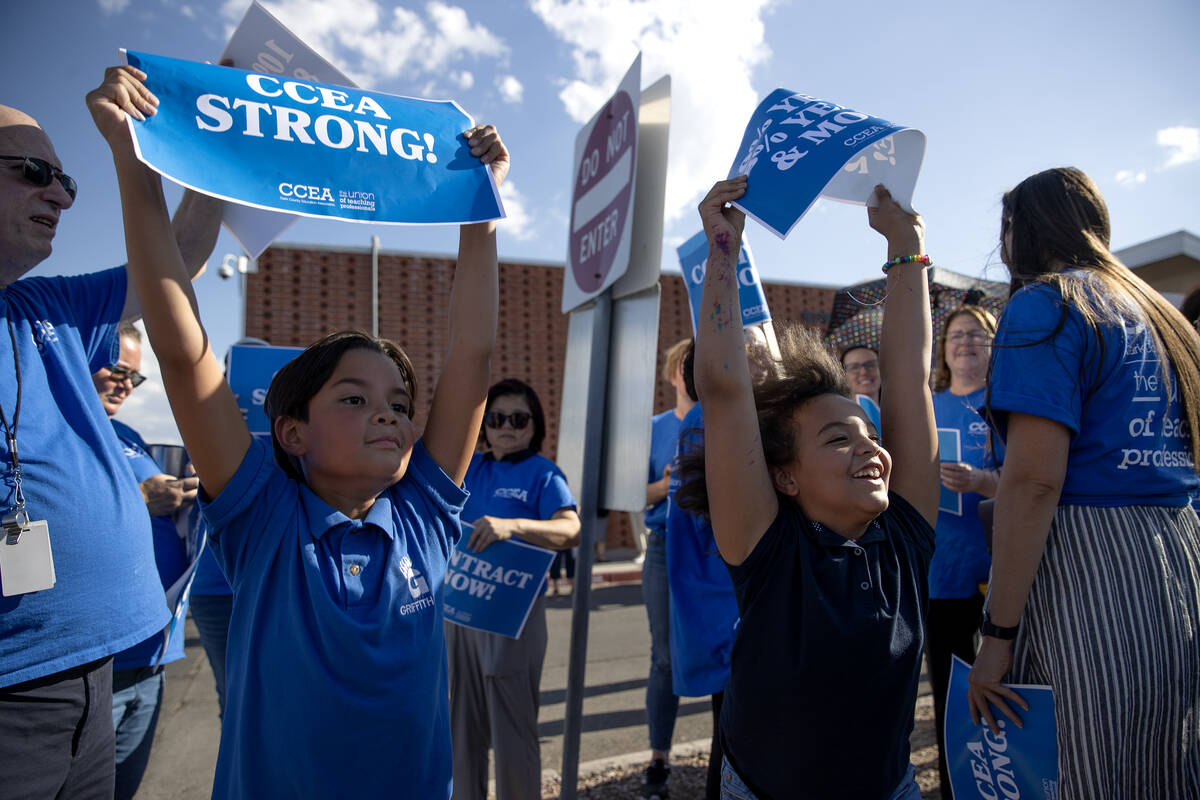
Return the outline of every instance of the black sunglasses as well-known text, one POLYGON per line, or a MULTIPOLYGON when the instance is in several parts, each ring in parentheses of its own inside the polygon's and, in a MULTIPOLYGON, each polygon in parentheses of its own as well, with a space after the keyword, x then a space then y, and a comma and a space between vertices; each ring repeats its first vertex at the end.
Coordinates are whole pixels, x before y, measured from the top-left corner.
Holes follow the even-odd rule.
POLYGON ((498 412, 489 412, 484 415, 484 423, 486 427, 497 429, 501 428, 507 420, 514 430, 522 430, 527 427, 532 418, 531 413, 518 411, 510 414, 505 414, 498 412))
POLYGON ((35 186, 44 187, 49 186, 52 180, 56 178, 70 197, 75 200, 78 188, 75 180, 43 159, 28 156, 0 155, 0 160, 22 160, 22 174, 24 178, 35 186))
POLYGON ((128 379, 133 387, 138 387, 146 380, 146 376, 135 370, 119 365, 111 365, 106 368, 112 378, 118 382, 128 379))

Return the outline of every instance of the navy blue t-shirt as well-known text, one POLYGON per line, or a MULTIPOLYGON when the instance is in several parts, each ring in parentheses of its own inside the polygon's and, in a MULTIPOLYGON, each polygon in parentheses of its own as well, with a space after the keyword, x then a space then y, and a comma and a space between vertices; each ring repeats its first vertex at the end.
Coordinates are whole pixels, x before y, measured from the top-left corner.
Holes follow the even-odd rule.
POLYGON ((908 769, 928 598, 927 577, 935 533, 923 517, 899 495, 889 493, 890 506, 858 540, 849 540, 807 520, 796 504, 782 501, 776 518, 743 564, 729 567, 741 615, 721 717, 721 732, 725 753, 735 771, 761 800, 851 798, 886 800, 897 787, 908 769))

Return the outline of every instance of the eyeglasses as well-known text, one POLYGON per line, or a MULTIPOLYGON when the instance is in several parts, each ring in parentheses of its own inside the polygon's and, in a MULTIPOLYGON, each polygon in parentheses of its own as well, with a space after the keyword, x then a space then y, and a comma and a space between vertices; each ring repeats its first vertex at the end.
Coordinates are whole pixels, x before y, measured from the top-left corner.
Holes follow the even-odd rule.
POLYGON ((118 382, 122 382, 128 379, 133 387, 137 387, 146 381, 146 376, 135 370, 119 365, 111 365, 106 368, 111 378, 118 382))
POLYGON ((514 430, 521 430, 525 429, 532 419, 532 415, 527 412, 516 411, 510 414, 505 414, 498 412, 489 412, 484 415, 484 423, 486 427, 497 429, 501 428, 507 420, 514 430))
POLYGON ((879 365, 878 359, 864 362, 850 363, 845 364, 844 368, 847 373, 862 371, 870 371, 877 370, 879 365))
POLYGON ((36 186, 41 187, 49 186, 52 180, 57 179, 72 200, 76 197, 78 187, 75 180, 43 159, 28 156, 0 155, 0 160, 22 160, 22 174, 24 179, 36 186))
POLYGON ((946 336, 947 341, 953 343, 960 343, 965 341, 969 341, 973 343, 985 343, 991 341, 991 335, 985 331, 979 330, 966 332, 962 331, 957 331, 950 333, 946 336))

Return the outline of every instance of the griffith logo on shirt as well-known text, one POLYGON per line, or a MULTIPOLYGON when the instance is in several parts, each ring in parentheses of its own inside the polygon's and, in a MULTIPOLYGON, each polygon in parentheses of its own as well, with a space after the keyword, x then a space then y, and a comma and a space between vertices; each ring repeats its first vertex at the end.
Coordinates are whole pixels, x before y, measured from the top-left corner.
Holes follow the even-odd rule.
POLYGON ((414 599, 418 599, 430 593, 428 584, 421 572, 413 567, 410 557, 405 556, 400 559, 399 565, 401 572, 407 580, 409 592, 414 599))
POLYGON ((59 338, 53 325, 49 320, 33 320, 31 325, 32 329, 32 336, 39 353, 44 352, 46 344, 59 342, 59 338))

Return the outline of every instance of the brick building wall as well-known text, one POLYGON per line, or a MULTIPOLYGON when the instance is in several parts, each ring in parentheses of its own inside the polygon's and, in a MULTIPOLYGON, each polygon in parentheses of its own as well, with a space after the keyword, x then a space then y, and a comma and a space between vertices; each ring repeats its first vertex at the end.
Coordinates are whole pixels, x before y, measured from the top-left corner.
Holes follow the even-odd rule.
MULTIPOLYGON (((272 247, 258 259, 258 272, 247 275, 246 306, 246 333, 280 346, 306 346, 329 332, 348 328, 371 329, 371 262, 369 249, 272 247)), ((547 433, 544 452, 551 457, 556 451, 568 319, 560 312, 563 264, 501 261, 498 342, 492 361, 492 380, 517 376, 536 389, 546 413, 547 433)), ((449 340, 446 317, 455 263, 453 258, 435 255, 381 252, 379 258, 379 334, 402 345, 416 368, 419 384, 415 421, 419 429, 423 424, 449 340)), ((769 283, 763 287, 775 320, 790 319, 824 329, 836 294, 832 289, 795 284, 769 283)), ((663 274, 658 345, 660 371, 663 351, 671 344, 691 334, 690 312, 682 278, 675 274, 663 274)), ((624 513, 609 516, 607 541, 612 547, 632 544, 631 528, 624 513)), ((656 412, 674 405, 673 389, 659 380, 655 395, 656 412)))

